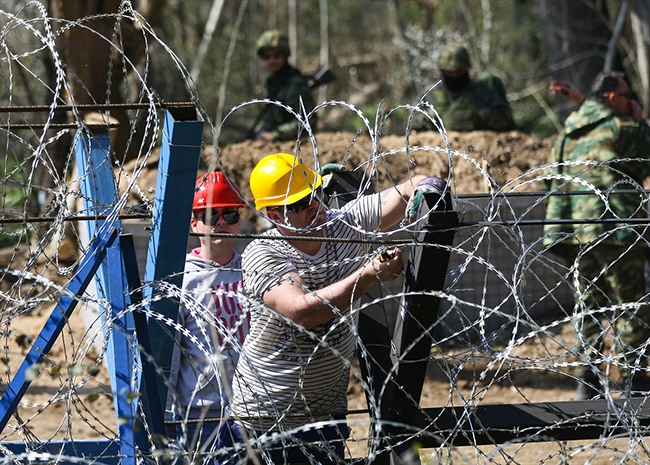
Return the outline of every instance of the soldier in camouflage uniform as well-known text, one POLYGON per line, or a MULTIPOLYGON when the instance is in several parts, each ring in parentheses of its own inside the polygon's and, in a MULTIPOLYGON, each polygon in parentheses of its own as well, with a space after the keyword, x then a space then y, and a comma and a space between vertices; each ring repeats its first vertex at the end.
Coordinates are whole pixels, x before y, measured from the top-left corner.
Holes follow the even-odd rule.
MULTIPOLYGON (((257 41, 257 52, 270 73, 266 78, 266 98, 279 101, 290 107, 297 113, 302 115, 300 104, 300 97, 308 114, 316 105, 305 77, 295 68, 288 64, 290 53, 287 35, 274 29, 263 33, 257 41)), ((294 116, 277 105, 266 104, 259 118, 260 125, 255 128, 255 139, 267 141, 296 139, 300 123, 294 116)), ((316 125, 316 114, 309 119, 312 127, 316 125)))
MULTIPOLYGON (((507 131, 515 128, 510 108, 504 96, 500 95, 495 89, 482 80, 478 81, 471 80, 469 76, 469 70, 471 66, 468 52, 466 48, 459 44, 449 44, 441 50, 438 60, 438 65, 442 73, 442 84, 436 87, 428 96, 428 100, 439 114, 447 130, 463 132, 478 130, 507 131)), ((504 92, 502 82, 495 76, 489 74, 489 81, 497 82, 499 91, 504 92)), ((414 127, 432 127, 428 119, 424 125, 419 117, 414 127)))
MULTIPOLYGON (((583 315, 574 318, 579 349, 584 350, 583 364, 577 368, 576 375, 580 378, 576 398, 582 400, 596 396, 600 385, 594 371, 602 354, 604 337, 612 325, 616 335, 616 344, 624 387, 633 391, 647 390, 648 379, 644 371, 633 373, 632 367, 645 365, 645 355, 637 350, 646 340, 650 313, 643 302, 645 289, 644 271, 646 226, 630 226, 623 223, 545 225, 544 244, 575 263, 576 312, 583 315), (605 315, 600 309, 614 306, 612 318, 604 327, 599 320, 605 315), (621 307, 634 302, 641 305, 621 307)), ((551 192, 593 190, 595 195, 551 196, 548 201, 546 219, 648 218, 643 205, 643 194, 609 194, 613 190, 642 188, 644 179, 650 175, 650 126, 642 119, 641 106, 630 98, 629 87, 618 73, 601 73, 594 81, 591 98, 584 100, 579 109, 570 115, 552 150, 552 162, 556 164, 549 175, 551 192)))

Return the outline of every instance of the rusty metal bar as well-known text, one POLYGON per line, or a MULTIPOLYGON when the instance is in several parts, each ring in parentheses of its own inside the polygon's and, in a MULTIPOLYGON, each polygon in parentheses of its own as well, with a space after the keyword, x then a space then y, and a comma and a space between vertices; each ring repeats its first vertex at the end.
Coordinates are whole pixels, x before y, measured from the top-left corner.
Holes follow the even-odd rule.
MULTIPOLYGON (((67 105, 58 105, 53 108, 49 105, 17 106, 0 106, 0 113, 23 112, 39 112, 62 111, 70 111, 74 109, 82 111, 95 111, 117 109, 141 109, 151 107, 152 103, 113 103, 109 104, 89 104, 67 105)), ((196 105, 192 102, 162 102, 153 104, 153 106, 167 109, 172 108, 193 107, 196 105)))
MULTIPOLYGON (((457 229, 469 227, 515 226, 529 226, 550 225, 573 224, 607 224, 650 225, 650 218, 601 218, 599 219, 568 219, 548 220, 544 219, 536 220, 523 220, 519 221, 515 220, 493 221, 460 222, 454 225, 452 229, 457 229)), ((263 238, 269 240, 277 240, 272 236, 265 236, 257 234, 240 234, 218 233, 197 233, 191 232, 189 236, 252 239, 263 238)), ((330 239, 317 237, 301 236, 284 236, 278 240, 315 241, 327 241, 330 239)), ((361 242, 373 244, 382 243, 390 243, 390 241, 383 240, 368 240, 364 241, 345 239, 340 242, 361 242)), ((407 241, 399 240, 398 243, 404 243, 407 241)))
MULTIPOLYGON (((556 225, 561 224, 624 224, 641 226, 650 224, 650 218, 628 218, 624 219, 610 218, 602 219, 577 219, 555 220, 490 221, 464 222, 454 225, 453 229, 458 229, 466 227, 518 226, 556 225)), ((257 239, 306 241, 329 242, 348 242, 374 244, 406 244, 409 242, 401 239, 397 240, 386 239, 366 240, 341 239, 303 236, 290 236, 276 237, 256 234, 202 233, 190 232, 188 236, 199 237, 232 238, 243 239, 257 239)), ((55 221, 56 217, 40 217, 12 218, 0 217, 0 225, 7 224, 38 223, 51 222, 55 221)), ((74 216, 62 218, 61 221, 82 221, 103 220, 107 219, 107 215, 89 215, 85 216, 74 216)), ((152 214, 125 214, 118 215, 117 219, 152 219, 152 214)))
MULTIPOLYGON (((0 224, 41 223, 56 221, 57 217, 38 217, 16 218, 10 218, 0 217, 0 224)), ((83 216, 71 216, 62 218, 61 221, 82 221, 105 220, 109 218, 109 215, 87 215, 83 216)), ((151 214, 123 214, 116 217, 119 219, 151 219, 151 214)))
MULTIPOLYGON (((585 191, 541 191, 519 192, 498 192, 494 194, 486 193, 457 194, 455 198, 462 199, 470 199, 474 198, 478 199, 483 198, 496 198, 525 197, 565 196, 584 195, 595 195, 595 191, 591 190, 585 191)), ((600 191, 604 196, 624 194, 650 194, 650 190, 644 189, 622 189, 618 190, 608 190, 600 191)))
MULTIPOLYGON (((1 129, 23 130, 34 129, 41 129, 45 128, 46 124, 42 123, 32 124, 23 123, 17 124, 10 124, 0 124, 1 129)), ((114 129, 120 127, 120 123, 109 123, 107 124, 85 124, 83 126, 91 130, 105 130, 108 128, 114 129)), ((47 125, 48 129, 79 129, 81 125, 74 123, 55 123, 47 125)))

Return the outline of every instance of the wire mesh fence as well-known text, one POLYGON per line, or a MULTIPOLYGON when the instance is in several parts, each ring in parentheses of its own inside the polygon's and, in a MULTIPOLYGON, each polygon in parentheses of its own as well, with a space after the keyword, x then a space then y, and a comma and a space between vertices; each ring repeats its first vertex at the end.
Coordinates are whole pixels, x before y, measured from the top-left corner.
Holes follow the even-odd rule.
MULTIPOLYGON (((347 242, 323 241, 327 257, 318 267, 304 268, 300 284, 322 273, 336 283, 374 260, 379 247, 400 247, 412 260, 397 280, 381 282, 361 300, 333 308, 334 319, 310 329, 278 316, 256 296, 237 286, 201 287, 192 292, 179 284, 188 272, 180 268, 173 275, 148 281, 146 254, 158 185, 148 174, 160 159, 159 146, 170 143, 162 131, 166 110, 195 108, 216 140, 225 121, 243 106, 271 104, 268 100, 251 100, 232 109, 218 125, 209 120, 184 66, 128 4, 117 18, 140 25, 143 42, 165 48, 194 99, 189 104, 162 103, 147 83, 149 53, 145 53, 145 65, 136 67, 126 58, 115 14, 100 17, 116 24, 111 36, 102 36, 112 47, 108 81, 123 80, 123 89, 132 89, 126 108, 107 90, 102 103, 89 103, 90 89, 78 90, 83 81, 60 56, 55 45, 58 37, 97 18, 65 22, 50 17, 36 4, 18 13, 0 12, 3 23, 1 69, 3 80, 0 137, 3 144, 0 271, 3 400, 12 392, 11 384, 65 299, 77 305, 41 358, 23 372, 26 388, 13 406, 2 400, 1 462, 62 461, 111 463, 115 461, 261 463, 297 442, 307 461, 385 462, 391 453, 409 462, 536 463, 623 463, 648 461, 647 431, 649 422, 642 380, 646 374, 647 326, 645 289, 635 301, 608 301, 609 271, 619 273, 625 286, 645 263, 647 191, 620 167, 629 160, 579 166, 579 176, 557 173, 572 163, 532 165, 516 176, 498 179, 486 158, 468 148, 452 146, 436 110, 423 102, 389 110, 379 108, 374 120, 347 102, 330 101, 317 106, 315 113, 335 106, 356 114, 363 129, 351 138, 347 151, 325 154, 305 115, 284 107, 303 123, 305 135, 294 149, 315 172, 328 163, 344 164, 360 183, 348 205, 362 205, 373 192, 390 190, 411 177, 413 169, 444 165, 452 201, 444 205, 459 221, 440 225, 434 233, 452 232, 450 244, 421 239, 430 230, 423 226, 438 204, 421 209, 419 218, 383 232, 376 223, 353 223, 330 204, 322 230, 344 223, 350 232, 347 242), (97 254, 97 237, 112 227, 134 232, 141 283, 135 288, 118 283, 127 305, 119 309, 111 299, 110 282, 99 278, 73 293, 75 280, 97 254), (155 354, 161 339, 146 347, 136 320, 142 315, 162 329, 172 347, 183 339, 193 350, 178 350, 179 357, 193 356, 186 391, 172 390, 169 401, 180 406, 165 422, 166 436, 151 427, 164 408, 146 398, 154 387, 142 384, 144 367, 149 365, 169 387, 169 368, 155 354), (545 207, 550 197, 570 196, 593 199, 604 206, 600 218, 571 218, 567 221, 577 233, 562 231, 560 243, 566 244, 596 224, 605 228, 590 241, 565 247, 549 244, 548 222, 545 207), (440 132, 440 146, 415 146, 407 126, 401 148, 383 149, 382 131, 397 110, 426 115, 440 132), (244 328, 263 314, 284 336, 270 342, 284 372, 265 365, 253 338, 244 337, 244 328), (633 196, 638 205, 634 218, 617 218, 611 199, 619 195, 633 196), (605 192, 587 179, 594 168, 614 173, 622 179, 605 192), (442 286, 420 290, 403 286, 405 275, 426 283, 431 277, 418 269, 442 273, 442 286), (214 300, 240 306, 240 312, 226 322, 210 313, 214 300), (13 101, 37 86, 45 107, 16 107, 13 101), (238 425, 243 437, 232 444, 215 441, 228 420, 238 425), (571 404, 580 379, 597 401, 591 404, 571 404), (390 413, 398 397, 414 414, 412 423, 390 413), (360 137, 368 137, 371 148, 360 161, 350 156, 360 137), (414 319, 416 338, 396 342, 407 317, 414 319), (184 309, 185 321, 156 310, 161 301, 184 309), (105 150, 104 161, 81 168, 80 161, 92 151, 105 150), (485 187, 483 195, 470 195, 464 189, 468 175, 485 187), (238 404, 203 402, 206 389, 222 399, 238 399, 238 404), (337 366, 336 376, 326 367, 321 375, 308 369, 321 361, 337 366), (97 197, 102 181, 117 188, 112 198, 97 197), (629 230, 634 238, 627 246, 609 239, 629 230), (26 36, 19 53, 11 42, 19 30, 26 36), (45 56, 55 73, 30 65, 45 56), (124 336, 125 353, 114 351, 115 336, 124 336), (415 299, 423 298, 422 315, 412 313, 415 299), (561 187, 541 192, 541 185, 558 180, 561 187), (103 134, 105 145, 94 148, 96 134, 103 134), (124 437, 125 424, 133 424, 133 435, 124 437), (427 354, 413 357, 422 342, 427 354), (340 444, 345 460, 335 452, 340 444)), ((237 235, 239 252, 269 224, 267 215, 254 211, 246 179, 257 159, 235 160, 236 150, 219 149, 203 146, 202 170, 220 170, 239 183, 248 205, 242 215, 248 228, 237 235)), ((220 268, 220 274, 252 275, 246 260, 220 268)), ((277 282, 281 271, 251 278, 277 282)), ((328 305, 327 297, 306 285, 320 304, 328 305)), ((193 235, 183 253, 199 244, 193 235)), ((311 226, 294 234, 314 232, 311 226)))

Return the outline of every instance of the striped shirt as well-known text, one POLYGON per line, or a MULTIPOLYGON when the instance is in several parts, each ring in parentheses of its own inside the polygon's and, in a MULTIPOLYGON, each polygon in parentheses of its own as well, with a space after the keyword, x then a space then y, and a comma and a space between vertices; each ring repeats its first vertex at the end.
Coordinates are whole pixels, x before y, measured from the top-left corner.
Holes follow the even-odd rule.
MULTIPOLYGON (((280 423, 283 428, 296 427, 326 418, 329 413, 346 411, 350 363, 356 347, 356 325, 359 316, 348 307, 339 309, 340 315, 307 331, 263 304, 262 297, 264 293, 282 282, 281 276, 289 272, 295 272, 304 280, 309 291, 317 291, 346 277, 367 263, 364 244, 323 242, 318 252, 312 256, 304 254, 286 241, 259 239, 249 244, 243 254, 244 287, 247 295, 252 299, 250 332, 244 344, 233 382, 233 394, 231 409, 236 416, 254 418, 242 422, 248 430, 265 431, 277 430, 280 423)), ((377 231, 379 222, 379 193, 349 203, 340 210, 329 210, 323 233, 324 237, 357 239, 366 237, 365 233, 377 231)), ((278 237, 279 232, 274 229, 266 234, 278 237)))

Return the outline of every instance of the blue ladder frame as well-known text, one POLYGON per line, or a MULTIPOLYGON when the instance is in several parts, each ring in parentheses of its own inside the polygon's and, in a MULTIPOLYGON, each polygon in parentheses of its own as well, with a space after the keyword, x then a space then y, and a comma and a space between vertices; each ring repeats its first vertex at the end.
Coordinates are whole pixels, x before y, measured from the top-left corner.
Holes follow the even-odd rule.
MULTIPOLYGON (((132 236, 120 234, 119 211, 113 209, 118 199, 111 163, 110 139, 107 133, 89 134, 80 131, 76 137, 75 150, 86 214, 110 215, 107 220, 88 222, 89 237, 94 238, 74 277, 0 400, 0 431, 6 426, 30 384, 25 375, 31 366, 43 360, 55 342, 79 300, 95 276, 99 296, 106 299, 110 308, 102 310, 102 323, 110 322, 107 356, 120 441, 100 440, 51 441, 29 449, 21 442, 4 442, 0 444, 17 455, 35 450, 52 454, 101 459, 101 463, 135 465, 137 453, 148 453, 151 445, 142 428, 137 428, 138 406, 130 394, 139 391, 144 413, 156 447, 163 447, 164 430, 163 417, 167 379, 156 374, 156 367, 169 367, 173 342, 168 329, 148 321, 141 308, 142 296, 137 290, 141 288, 132 236), (138 347, 152 355, 141 360, 138 347), (137 311, 125 311, 130 305, 136 305, 137 311), (156 350, 152 349, 151 339, 157 340, 156 350), (136 369, 135 364, 142 364, 142 374, 136 369)), ((181 287, 188 237, 192 202, 202 139, 203 119, 194 107, 172 107, 166 110, 152 225, 145 276, 147 281, 165 279, 181 287)), ((150 305, 152 311, 161 313, 175 322, 179 307, 167 298, 150 305)), ((152 287, 148 286, 144 297, 152 298, 152 287)))

